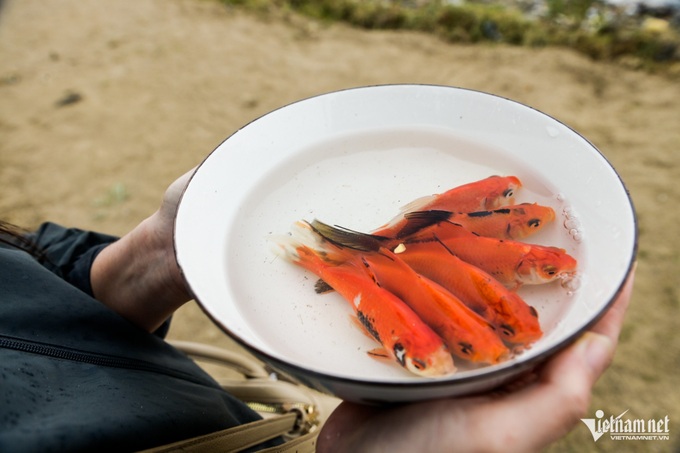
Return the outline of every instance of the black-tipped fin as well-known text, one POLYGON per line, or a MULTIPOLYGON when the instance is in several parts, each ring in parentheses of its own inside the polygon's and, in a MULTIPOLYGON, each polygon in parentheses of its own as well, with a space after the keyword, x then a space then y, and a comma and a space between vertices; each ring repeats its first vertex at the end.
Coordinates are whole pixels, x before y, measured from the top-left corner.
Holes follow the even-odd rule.
POLYGON ((450 212, 441 210, 429 210, 427 211, 419 211, 407 213, 404 216, 407 222, 401 230, 397 233, 396 238, 401 239, 411 235, 425 228, 450 219, 454 215, 450 212))
POLYGON ((369 252, 378 252, 382 246, 382 237, 359 232, 338 226, 330 226, 318 220, 313 220, 311 225, 314 230, 325 239, 339 246, 350 248, 360 251, 369 252))
POLYGON ((323 294, 331 292, 335 291, 334 290, 328 283, 321 279, 318 279, 314 286, 316 294, 323 294))

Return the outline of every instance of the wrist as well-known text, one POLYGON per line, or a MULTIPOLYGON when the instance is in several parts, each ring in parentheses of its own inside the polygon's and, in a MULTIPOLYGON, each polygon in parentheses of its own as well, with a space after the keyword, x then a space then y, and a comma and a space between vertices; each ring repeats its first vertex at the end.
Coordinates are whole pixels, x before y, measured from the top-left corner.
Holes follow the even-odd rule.
POLYGON ((176 263, 172 241, 172 226, 157 213, 145 220, 129 233, 102 250, 93 263, 90 273, 93 295, 100 301, 133 323, 146 330, 153 331, 165 321, 174 311, 191 298, 176 263))

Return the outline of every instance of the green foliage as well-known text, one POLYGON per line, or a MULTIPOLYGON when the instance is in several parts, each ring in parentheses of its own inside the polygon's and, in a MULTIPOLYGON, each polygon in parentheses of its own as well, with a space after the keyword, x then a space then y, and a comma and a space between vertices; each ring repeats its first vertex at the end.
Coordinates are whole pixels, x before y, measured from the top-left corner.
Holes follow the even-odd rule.
POLYGON ((606 19, 603 13, 604 4, 603 0, 546 0, 548 11, 546 17, 531 19, 524 16, 519 10, 486 2, 454 4, 440 0, 421 1, 393 0, 220 0, 227 4, 243 6, 261 11, 276 8, 293 11, 323 21, 341 21, 357 27, 369 29, 398 29, 420 31, 434 34, 448 41, 469 43, 488 42, 499 42, 513 45, 570 47, 597 60, 613 60, 623 57, 634 57, 648 65, 680 61, 680 36, 673 30, 664 34, 645 30, 638 26, 606 19))
POLYGON ((603 1, 593 0, 546 0, 548 8, 548 16, 554 19, 563 16, 564 16, 579 23, 586 19, 588 11, 595 7, 602 6, 603 1))

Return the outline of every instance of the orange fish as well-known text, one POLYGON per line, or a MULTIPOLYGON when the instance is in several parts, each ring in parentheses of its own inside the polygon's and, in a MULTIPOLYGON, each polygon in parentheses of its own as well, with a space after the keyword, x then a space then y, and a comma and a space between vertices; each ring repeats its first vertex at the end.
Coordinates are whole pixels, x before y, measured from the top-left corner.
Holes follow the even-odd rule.
POLYGON ((380 246, 379 242, 369 235, 329 226, 318 221, 314 221, 311 226, 325 238, 351 251, 352 259, 359 260, 368 268, 378 284, 396 295, 408 305, 438 334, 443 338, 450 351, 457 356, 474 362, 497 363, 509 355, 509 351, 490 324, 448 291, 433 281, 418 274, 396 255, 380 246))
POLYGON ((549 283, 558 280, 566 282, 573 278, 577 271, 577 260, 561 248, 478 236, 457 224, 444 221, 439 223, 434 234, 430 234, 425 230, 410 237, 408 241, 404 241, 402 246, 409 250, 421 249, 430 247, 434 250, 441 250, 438 240, 443 242, 449 251, 461 259, 487 272, 508 288, 515 290, 524 284, 533 285, 549 283))
POLYGON ((444 193, 423 197, 413 201, 402 208, 402 212, 387 224, 375 230, 373 234, 390 237, 394 237, 403 227, 406 222, 404 214, 415 211, 438 210, 454 212, 470 212, 491 210, 504 205, 510 205, 514 203, 514 194, 522 185, 519 179, 514 176, 503 177, 499 176, 492 176, 485 179, 462 185, 449 190, 444 193))
MULTIPOLYGON (((523 203, 518 205, 506 206, 492 210, 461 213, 438 210, 418 211, 405 214, 404 227, 393 237, 407 241, 409 236, 421 232, 426 234, 437 231, 438 225, 432 225, 432 221, 455 223, 480 236, 490 237, 502 239, 522 239, 537 232, 555 219, 555 213, 552 208, 534 203, 523 203)), ((437 235, 444 239, 442 234, 437 235)))
POLYGON ((511 291, 490 275, 477 267, 465 262, 451 253, 443 243, 437 243, 441 246, 437 251, 431 246, 419 249, 408 244, 397 255, 417 272, 438 283, 458 297, 474 311, 478 313, 496 327, 504 340, 513 343, 528 345, 541 337, 542 333, 536 310, 525 302, 517 293, 511 291))
POLYGON ((450 353, 440 337, 428 326, 398 297, 378 285, 363 264, 345 262, 345 256, 338 254, 336 249, 332 244, 313 232, 308 223, 297 222, 293 231, 293 236, 279 242, 284 257, 319 276, 349 302, 354 311, 357 322, 369 336, 381 344, 382 348, 377 348, 368 353, 374 356, 386 356, 395 360, 404 368, 418 376, 433 377, 446 375, 455 372, 455 367, 450 353))

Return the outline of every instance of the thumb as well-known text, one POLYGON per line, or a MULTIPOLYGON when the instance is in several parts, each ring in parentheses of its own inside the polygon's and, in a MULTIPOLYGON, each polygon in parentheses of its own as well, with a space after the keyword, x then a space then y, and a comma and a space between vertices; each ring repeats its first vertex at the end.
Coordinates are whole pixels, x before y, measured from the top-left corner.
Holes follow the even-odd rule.
POLYGON ((508 413, 524 407, 522 423, 525 426, 541 426, 541 431, 525 438, 526 444, 517 449, 507 451, 538 451, 567 434, 587 412, 590 404, 593 386, 609 365, 614 355, 615 343, 606 335, 588 332, 572 345, 560 353, 541 370, 536 383, 514 394, 510 394, 503 404, 508 413))

